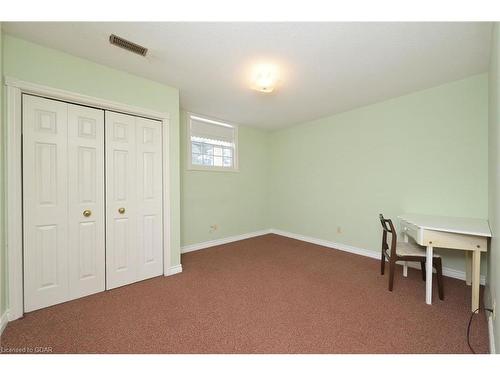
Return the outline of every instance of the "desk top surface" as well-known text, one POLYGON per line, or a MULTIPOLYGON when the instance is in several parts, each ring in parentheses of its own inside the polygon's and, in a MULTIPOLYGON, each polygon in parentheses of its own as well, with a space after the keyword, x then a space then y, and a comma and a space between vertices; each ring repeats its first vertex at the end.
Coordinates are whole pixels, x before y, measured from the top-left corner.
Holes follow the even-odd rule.
POLYGON ((406 213, 398 216, 399 219, 404 220, 419 227, 426 229, 447 232, 480 236, 491 237, 491 231, 489 225, 488 220, 484 219, 438 216, 421 214, 406 213))

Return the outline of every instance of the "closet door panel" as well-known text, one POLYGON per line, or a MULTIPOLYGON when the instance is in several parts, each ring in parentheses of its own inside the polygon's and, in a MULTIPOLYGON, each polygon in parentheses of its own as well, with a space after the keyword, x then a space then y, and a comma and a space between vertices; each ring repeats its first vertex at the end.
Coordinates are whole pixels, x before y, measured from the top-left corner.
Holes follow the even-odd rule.
POLYGON ((71 298, 76 298, 105 290, 105 233, 104 212, 105 208, 104 195, 104 111, 96 109, 70 104, 68 108, 69 200, 69 232, 70 246, 68 250, 70 254, 70 290, 71 298))
POLYGON ((142 118, 136 118, 137 160, 137 197, 138 203, 137 208, 138 228, 138 273, 140 279, 150 278, 163 274, 163 262, 162 215, 162 131, 161 122, 142 118))
POLYGON ((105 116, 106 122, 105 126, 106 158, 106 248, 106 278, 107 290, 137 281, 137 248, 136 173, 136 143, 135 118, 132 116, 106 111, 105 116))
POLYGON ((24 299, 26 312, 56 304, 67 300, 69 295, 68 272, 68 207, 67 194, 68 190, 67 163, 67 104, 60 102, 23 94, 23 203, 24 239, 23 249, 24 255, 24 299))

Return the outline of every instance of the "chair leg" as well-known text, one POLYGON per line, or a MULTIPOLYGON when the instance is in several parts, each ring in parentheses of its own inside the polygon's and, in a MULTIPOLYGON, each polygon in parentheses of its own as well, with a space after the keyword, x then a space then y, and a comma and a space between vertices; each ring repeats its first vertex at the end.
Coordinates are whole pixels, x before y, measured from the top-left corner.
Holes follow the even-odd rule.
POLYGON ((442 263, 441 258, 435 258, 433 261, 434 264, 437 272, 437 277, 439 300, 444 300, 444 288, 443 284, 442 267, 442 263))
POLYGON ((391 259, 390 258, 389 265, 389 291, 392 291, 393 289, 394 280, 395 268, 395 261, 394 261, 391 259))
POLYGON ((381 275, 384 275, 385 269, 385 262, 386 264, 385 254, 384 250, 382 250, 381 257, 381 275))
POLYGON ((421 261, 420 264, 421 264, 421 268, 422 278, 425 283, 426 279, 426 266, 425 261, 421 261))

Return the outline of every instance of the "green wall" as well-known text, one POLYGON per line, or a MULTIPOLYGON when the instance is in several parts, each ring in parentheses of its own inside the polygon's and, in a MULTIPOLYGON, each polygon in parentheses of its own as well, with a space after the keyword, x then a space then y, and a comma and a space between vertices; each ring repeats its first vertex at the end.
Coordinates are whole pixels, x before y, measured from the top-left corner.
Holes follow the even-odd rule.
MULTIPOLYGON (((500 157, 500 127, 499 106, 498 102, 499 98, 500 84, 500 62, 499 58, 500 50, 500 30, 499 25, 497 22, 494 27, 492 38, 492 46, 489 76, 489 187, 489 220, 492 233, 492 238, 489 252, 488 267, 487 290, 485 294, 485 303, 486 307, 491 307, 493 300, 500 304, 500 244, 499 240, 500 230, 500 198, 499 194, 500 184, 500 174, 498 169, 500 157)), ((500 321, 498 318, 498 310, 499 306, 497 306, 496 318, 494 322, 494 332, 496 347, 496 352, 500 354, 500 321)))
MULTIPOLYGON (((273 132, 271 136, 271 178, 270 182, 271 222, 273 228, 371 250, 379 251, 381 231, 378 216, 379 212, 395 219, 398 214, 408 212, 483 218, 487 218, 487 143, 488 83, 486 73, 329 117, 273 132), (340 225, 341 233, 336 232, 340 225)), ((440 250, 445 255, 444 266, 464 270, 463 254, 459 252, 440 250)))
POLYGON ((171 267, 180 263, 180 182, 179 159, 179 93, 177 89, 136 76, 52 49, 41 46, 9 35, 3 34, 3 72, 5 76, 101 98, 158 111, 170 113, 170 128, 169 132, 170 144, 170 197, 172 214, 170 223, 171 235, 171 267))
POLYGON ((181 111, 181 242, 183 246, 207 241, 261 230, 270 228, 267 218, 268 197, 267 191, 268 163, 269 158, 268 133, 262 130, 242 126, 238 128, 239 172, 222 172, 187 170, 187 114, 181 111), (209 227, 214 224, 218 224, 218 230, 211 232, 209 227))

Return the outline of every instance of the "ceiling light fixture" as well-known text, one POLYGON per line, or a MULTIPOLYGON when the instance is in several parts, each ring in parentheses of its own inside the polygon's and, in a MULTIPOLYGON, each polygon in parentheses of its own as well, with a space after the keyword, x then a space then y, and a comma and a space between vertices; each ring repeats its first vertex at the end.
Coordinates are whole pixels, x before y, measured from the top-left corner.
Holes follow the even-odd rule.
POLYGON ((275 64, 266 64, 262 63, 254 66, 252 74, 252 89, 262 92, 267 93, 273 92, 279 79, 278 68, 275 64))

